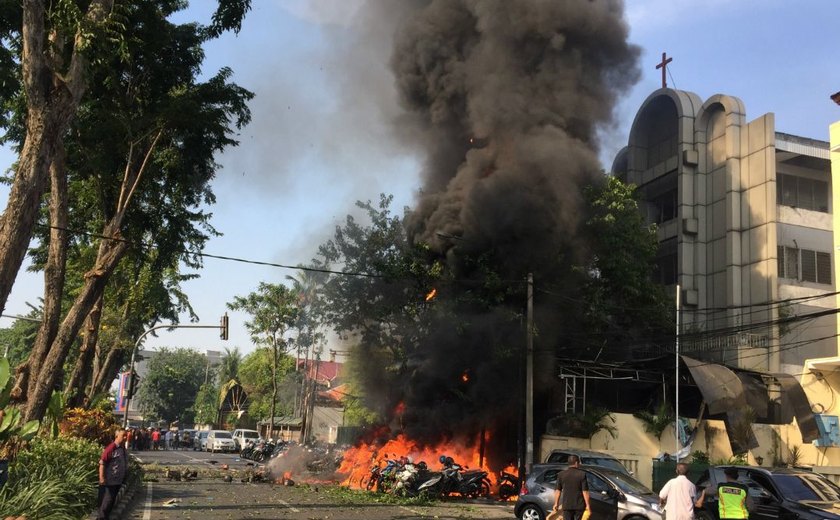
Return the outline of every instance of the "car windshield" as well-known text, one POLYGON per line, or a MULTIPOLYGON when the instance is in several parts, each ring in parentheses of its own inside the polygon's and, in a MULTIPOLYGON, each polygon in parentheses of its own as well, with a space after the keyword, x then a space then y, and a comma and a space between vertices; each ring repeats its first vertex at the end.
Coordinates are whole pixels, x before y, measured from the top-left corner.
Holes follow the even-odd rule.
POLYGON ((811 501, 840 502, 840 488, 822 476, 815 474, 778 474, 773 476, 783 496, 794 501, 811 501))
POLYGON ((208 436, 208 432, 201 432, 199 435, 200 438, 206 438, 208 436))
POLYGON ((254 431, 246 431, 244 432, 243 433, 243 438, 251 438, 255 439, 260 437, 259 436, 258 432, 254 431))
POLYGON ((604 467, 621 473, 628 474, 627 469, 618 461, 614 459, 608 458, 582 457, 581 460, 582 464, 604 467))
POLYGON ((624 473, 615 473, 610 475, 610 479, 622 492, 637 495, 642 495, 653 494, 653 491, 646 487, 640 482, 624 473))
POLYGON ((214 434, 215 438, 220 439, 230 439, 232 438, 230 433, 226 431, 220 431, 222 432, 217 432, 214 434))

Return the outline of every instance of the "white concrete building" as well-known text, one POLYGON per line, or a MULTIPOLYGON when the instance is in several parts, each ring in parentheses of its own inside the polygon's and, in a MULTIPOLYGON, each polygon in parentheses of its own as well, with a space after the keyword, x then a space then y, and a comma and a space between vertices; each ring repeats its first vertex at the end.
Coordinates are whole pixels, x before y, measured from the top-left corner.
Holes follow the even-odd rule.
MULTIPOLYGON (((683 352, 694 357, 752 369, 799 374, 806 359, 837 356, 837 320, 833 314, 779 324, 779 317, 807 315, 835 309, 836 280, 831 167, 828 142, 777 132, 774 114, 768 113, 748 122, 744 105, 738 98, 718 94, 704 101, 693 93, 663 87, 651 94, 640 107, 631 129, 628 144, 615 158, 611 173, 638 186, 648 221, 657 224, 660 244, 657 276, 664 285, 681 286, 683 352)), ((825 134, 827 129, 814 129, 816 134, 825 134)))

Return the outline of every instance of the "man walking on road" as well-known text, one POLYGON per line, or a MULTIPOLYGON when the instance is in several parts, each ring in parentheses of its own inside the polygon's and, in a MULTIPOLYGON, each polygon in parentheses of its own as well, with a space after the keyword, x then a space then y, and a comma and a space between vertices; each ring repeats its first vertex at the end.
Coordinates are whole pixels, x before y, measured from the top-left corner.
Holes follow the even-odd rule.
POLYGON ((117 429, 114 441, 105 448, 99 462, 99 508, 96 520, 109 520, 111 511, 114 506, 118 492, 126 477, 128 461, 126 449, 123 444, 126 432, 122 429, 117 429))
POLYGON ((590 496, 586 473, 580 469, 580 458, 576 455, 570 455, 568 459, 569 468, 558 474, 553 510, 557 511, 559 506, 562 510, 563 520, 581 520, 585 512, 590 512, 590 496))
POLYGON ((677 476, 666 483, 663 487, 659 494, 660 500, 660 504, 665 506, 666 520, 690 520, 694 518, 693 510, 696 498, 696 486, 687 478, 688 466, 683 463, 678 463, 676 467, 677 476))

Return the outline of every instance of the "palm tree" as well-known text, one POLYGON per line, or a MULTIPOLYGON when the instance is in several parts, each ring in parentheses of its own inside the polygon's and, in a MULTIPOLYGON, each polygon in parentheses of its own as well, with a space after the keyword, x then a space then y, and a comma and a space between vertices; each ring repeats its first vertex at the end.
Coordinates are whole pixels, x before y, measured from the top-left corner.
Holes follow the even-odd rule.
POLYGON ((232 350, 225 347, 225 352, 221 359, 220 364, 218 368, 219 382, 220 385, 224 385, 231 380, 237 380, 239 367, 243 357, 238 347, 234 347, 232 350))

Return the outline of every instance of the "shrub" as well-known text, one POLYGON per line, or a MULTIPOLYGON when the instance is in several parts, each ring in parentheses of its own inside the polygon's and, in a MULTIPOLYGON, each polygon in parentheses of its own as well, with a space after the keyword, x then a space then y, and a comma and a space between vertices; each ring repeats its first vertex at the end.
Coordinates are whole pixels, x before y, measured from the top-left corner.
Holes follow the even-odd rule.
POLYGON ((29 449, 20 452, 10 467, 8 483, 0 490, 0 517, 24 515, 28 518, 51 520, 85 517, 96 504, 98 476, 98 463, 101 447, 91 440, 66 438, 52 439, 38 438, 32 442, 29 449))
POLYGON ((119 426, 115 418, 112 414, 101 409, 93 409, 73 408, 66 411, 59 426, 61 436, 78 438, 92 440, 97 442, 101 445, 105 445, 112 441, 115 429, 119 426))

